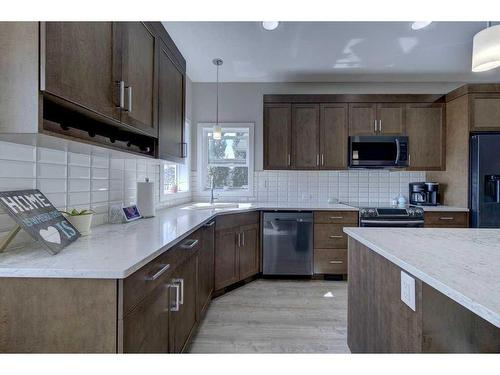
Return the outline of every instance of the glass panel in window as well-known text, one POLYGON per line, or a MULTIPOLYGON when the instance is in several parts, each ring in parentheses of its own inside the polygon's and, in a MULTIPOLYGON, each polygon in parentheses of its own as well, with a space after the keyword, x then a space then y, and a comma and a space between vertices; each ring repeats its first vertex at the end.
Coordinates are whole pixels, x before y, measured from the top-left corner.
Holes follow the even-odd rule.
POLYGON ((164 164, 164 184, 163 188, 164 190, 164 194, 169 194, 176 193, 178 189, 177 182, 177 166, 173 164, 164 164))
POLYGON ((221 165, 228 164, 238 164, 245 165, 247 164, 248 144, 248 131, 244 131, 238 130, 238 131, 223 129, 221 140, 214 140, 212 132, 207 132, 208 146, 208 163, 221 165))
POLYGON ((206 190, 211 188, 212 177, 213 175, 215 189, 233 190, 242 189, 248 189, 248 167, 230 166, 226 167, 222 166, 207 166, 208 170, 206 182, 205 186, 206 190))

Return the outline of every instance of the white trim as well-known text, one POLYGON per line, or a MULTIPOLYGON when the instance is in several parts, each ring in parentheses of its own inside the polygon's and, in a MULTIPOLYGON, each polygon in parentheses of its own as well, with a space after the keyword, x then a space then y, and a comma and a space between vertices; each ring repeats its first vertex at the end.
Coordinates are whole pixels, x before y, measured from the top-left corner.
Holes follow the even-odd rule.
MULTIPOLYGON (((252 197, 254 194, 254 151, 255 147, 254 142, 254 133, 255 123, 232 123, 218 123, 223 128, 241 128, 249 131, 248 148, 248 190, 233 190, 229 191, 221 190, 217 190, 217 196, 226 197, 238 196, 243 197, 252 197)), ((203 133, 204 128, 212 128, 216 123, 198 123, 197 128, 197 195, 206 197, 210 196, 210 190, 205 190, 203 182, 205 177, 205 166, 206 146, 203 141, 204 140, 203 133)))

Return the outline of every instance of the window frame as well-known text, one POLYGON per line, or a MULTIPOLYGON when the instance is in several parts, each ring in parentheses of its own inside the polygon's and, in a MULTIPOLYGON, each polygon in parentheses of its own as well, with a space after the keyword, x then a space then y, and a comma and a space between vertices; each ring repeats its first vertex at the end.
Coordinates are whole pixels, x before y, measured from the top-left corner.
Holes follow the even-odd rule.
MULTIPOLYGON (((254 131, 255 123, 232 123, 219 123, 219 126, 223 129, 241 129, 248 130, 248 153, 247 157, 248 163, 248 189, 240 189, 231 190, 215 189, 214 191, 218 196, 225 197, 237 196, 240 197, 252 197, 254 194, 254 151, 255 147, 254 140, 254 131)), ((215 127, 215 123, 198 123, 197 130, 197 189, 200 196, 210 196, 210 189, 205 189, 204 182, 207 178, 208 154, 208 142, 205 142, 204 130, 215 127)))

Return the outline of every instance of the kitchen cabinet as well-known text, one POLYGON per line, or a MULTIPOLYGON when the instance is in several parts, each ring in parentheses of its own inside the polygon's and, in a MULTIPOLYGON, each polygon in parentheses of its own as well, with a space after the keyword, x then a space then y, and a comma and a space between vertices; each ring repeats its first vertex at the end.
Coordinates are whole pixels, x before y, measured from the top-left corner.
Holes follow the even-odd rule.
POLYGON ((445 148, 444 144, 445 134, 445 105, 441 103, 427 104, 415 103, 406 105, 405 123, 406 125, 406 134, 409 139, 409 169, 414 170, 445 170, 445 148))
POLYGON ((196 324, 196 295, 197 291, 196 264, 196 257, 190 257, 174 272, 171 284, 175 287, 170 289, 173 295, 170 311, 169 334, 170 332, 170 352, 177 353, 182 352, 186 345, 196 324))
POLYGON ((424 227, 435 228, 469 228, 468 219, 468 212, 444 211, 425 211, 424 214, 424 227))
POLYGON ((343 169, 347 168, 347 149, 348 127, 348 105, 343 103, 333 103, 329 104, 320 104, 320 134, 319 138, 320 150, 320 169, 343 169))
POLYGON ((264 169, 288 169, 291 165, 291 120, 292 116, 291 111, 291 105, 278 103, 264 104, 264 169))
POLYGON ((292 145, 291 168, 305 170, 309 169, 317 169, 319 166, 319 131, 320 113, 318 104, 292 104, 292 145))
POLYGON ((215 251, 215 290, 219 290, 237 282, 259 273, 260 265, 259 222, 260 220, 258 212, 251 212, 242 214, 226 215, 216 218, 215 251))
POLYGON ((197 284, 198 282, 197 303, 197 321, 200 321, 202 315, 206 310, 211 299, 212 294, 214 290, 214 262, 215 220, 205 224, 201 231, 201 245, 198 254, 198 266, 197 273, 198 277, 197 284))
POLYGON ((500 94, 496 93, 478 93, 474 94, 471 94, 469 98, 470 116, 470 131, 496 131, 500 130, 500 94))
POLYGON ((119 94, 125 96, 121 114, 121 122, 140 129, 152 136, 157 137, 157 71, 157 61, 156 57, 157 43, 152 28, 143 22, 122 22, 117 24, 115 51, 115 58, 121 65, 120 75, 116 77, 115 81, 124 83, 123 93, 119 94))
POLYGON ((344 227, 358 227, 358 211, 316 211, 314 214, 314 274, 347 274, 347 236, 343 231, 344 227))
POLYGON ((104 116, 118 120, 120 119, 120 111, 117 107, 116 89, 113 79, 113 37, 116 26, 111 22, 47 22, 41 24, 42 52, 41 60, 42 68, 40 87, 42 91, 73 103, 104 116))
POLYGON ((349 105, 349 135, 353 136, 358 135, 399 135, 404 134, 405 129, 404 122, 404 104, 396 103, 354 103, 349 105))
POLYGON ((184 141, 184 102, 185 84, 184 75, 177 65, 171 58, 165 45, 161 44, 159 55, 159 75, 158 84, 159 88, 158 101, 159 157, 166 160, 177 161, 182 158, 187 156, 186 144, 184 141))

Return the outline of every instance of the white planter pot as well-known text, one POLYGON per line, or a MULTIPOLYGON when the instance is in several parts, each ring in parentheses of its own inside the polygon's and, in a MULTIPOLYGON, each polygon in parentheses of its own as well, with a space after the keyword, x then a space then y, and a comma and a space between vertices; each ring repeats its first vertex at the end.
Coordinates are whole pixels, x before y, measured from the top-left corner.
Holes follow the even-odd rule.
POLYGON ((86 215, 71 216, 65 215, 66 219, 79 231, 82 236, 86 236, 90 234, 91 232, 91 226, 93 214, 84 214, 86 215))

